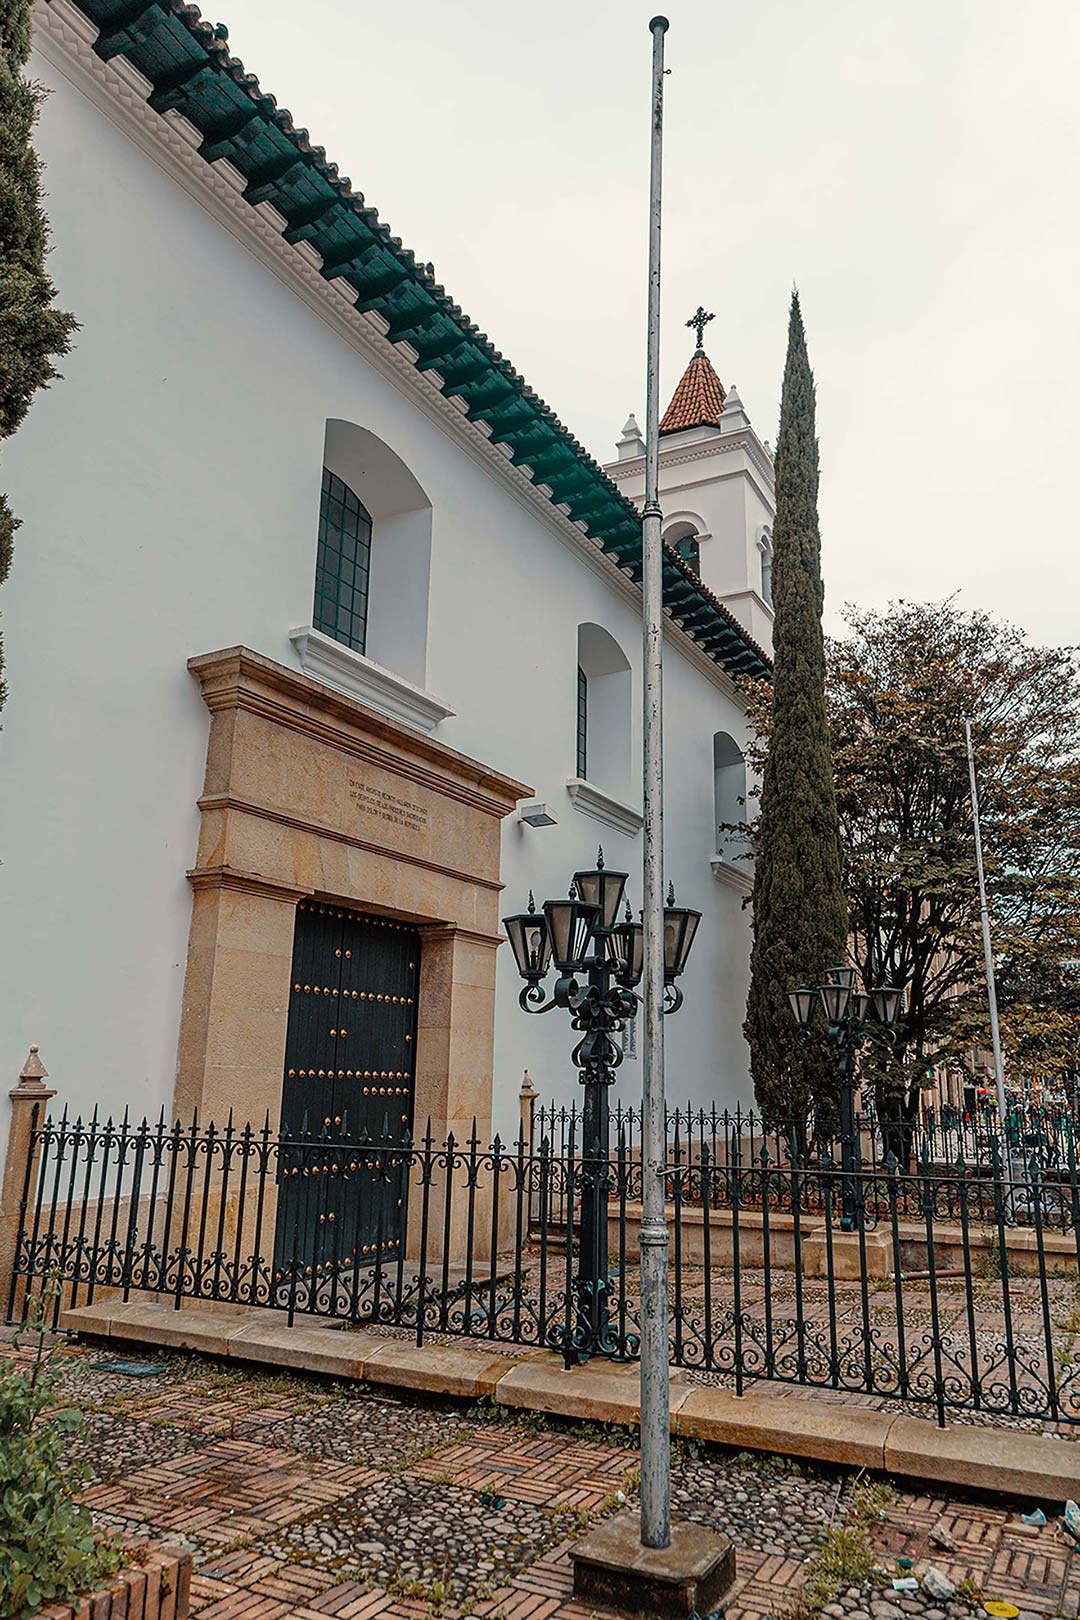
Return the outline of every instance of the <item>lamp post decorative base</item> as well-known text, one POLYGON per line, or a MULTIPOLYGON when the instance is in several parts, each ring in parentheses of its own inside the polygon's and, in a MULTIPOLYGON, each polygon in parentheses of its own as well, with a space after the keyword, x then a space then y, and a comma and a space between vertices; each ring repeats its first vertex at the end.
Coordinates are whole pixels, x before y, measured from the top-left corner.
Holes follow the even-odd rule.
POLYGON ((735 1548, 728 1537, 692 1523, 673 1523, 669 1547, 661 1549, 645 1547, 640 1540, 640 1524, 637 1512, 626 1512, 604 1522, 571 1548, 575 1598, 610 1607, 629 1614, 643 1614, 681 1620, 695 1613, 702 1616, 716 1609, 737 1574, 735 1548))

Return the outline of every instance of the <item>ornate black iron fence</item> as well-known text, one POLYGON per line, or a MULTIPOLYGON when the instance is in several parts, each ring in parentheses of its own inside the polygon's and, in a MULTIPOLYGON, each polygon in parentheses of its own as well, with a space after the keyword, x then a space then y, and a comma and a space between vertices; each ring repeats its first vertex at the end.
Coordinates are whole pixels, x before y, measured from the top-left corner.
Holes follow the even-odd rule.
MULTIPOLYGON (((28 1296, 48 1290, 55 1321, 106 1292, 270 1307, 295 1321, 317 1315, 409 1334, 550 1347, 570 1363, 593 1354, 632 1360, 639 1349, 637 1235, 644 1168, 627 1120, 617 1118, 611 1159, 582 1155, 573 1120, 564 1139, 483 1144, 479 1140, 335 1141, 243 1125, 89 1122, 34 1118, 8 1318, 21 1318, 28 1296), (586 1283, 580 1264, 581 1209, 600 1201, 607 1211, 608 1269, 598 1286, 586 1283), (342 1200, 332 1185, 351 1178, 353 1196, 342 1200)), ((672 1229, 671 1361, 741 1392, 756 1379, 811 1385, 930 1407, 942 1422, 949 1411, 1080 1423, 1080 1290, 1076 1265, 1080 1186, 1075 1157, 1051 1172, 1033 1155, 1021 1172, 998 1153, 976 1176, 962 1160, 953 1167, 859 1164, 857 1229, 841 1229, 845 1176, 826 1148, 814 1159, 776 1154, 768 1138, 695 1131, 674 1136, 663 1168, 672 1229)))
POLYGON ((928 1156, 933 1162, 953 1163, 962 1156, 968 1163, 989 1161, 995 1144, 1001 1153, 1029 1159, 1033 1154, 1044 1168, 1066 1168, 1071 1154, 1076 1155, 1080 1146, 1080 1095, 1048 1102, 1013 1101, 1003 1122, 995 1105, 981 1102, 969 1109, 939 1103, 927 1108, 911 1133, 916 1156, 928 1156))
POLYGON ((281 1309, 289 1318, 322 1316, 408 1328, 420 1343, 432 1332, 559 1349, 569 1364, 584 1354, 634 1355, 638 1341, 627 1298, 583 1288, 577 1273, 582 1195, 592 1185, 607 1195, 607 1178, 595 1161, 583 1164, 571 1135, 565 1157, 478 1140, 390 1140, 312 1133, 297 1137, 264 1125, 166 1124, 40 1119, 34 1114, 7 1319, 20 1320, 29 1293, 48 1284, 55 1326, 66 1310, 93 1303, 105 1290, 186 1300, 218 1301, 281 1309), (529 1207, 538 1212, 539 1234, 529 1240, 529 1207))
MULTIPOLYGON (((888 1210, 887 1181, 892 1170, 906 1177, 901 1211, 907 1213, 914 1197, 912 1178, 931 1177, 937 1215, 951 1218, 959 1214, 958 1182, 964 1181, 969 1212, 987 1221, 995 1217, 994 1179, 1026 1181, 1034 1167, 1040 1176, 1044 1223, 1064 1230, 1071 1226, 1069 1180, 1080 1160, 1080 1129, 1067 1109, 1029 1106, 1012 1109, 1003 1127, 995 1111, 930 1113, 918 1122, 900 1129, 883 1125, 873 1112, 855 1115, 855 1146, 867 1217, 878 1221, 888 1210)), ((693 1167, 706 1148, 712 1166, 738 1168, 740 1195, 750 1193, 763 1168, 767 1169, 775 1197, 789 1198, 775 1189, 775 1172, 782 1167, 838 1169, 843 1158, 840 1134, 824 1137, 805 1121, 786 1124, 765 1121, 753 1109, 687 1106, 667 1110, 668 1161, 672 1167, 693 1167)), ((543 1104, 534 1111, 530 1142, 561 1161, 571 1135, 581 1142, 583 1117, 579 1107, 543 1104)), ((640 1159, 641 1129, 640 1109, 619 1103, 611 1113, 611 1150, 613 1162, 633 1164, 640 1159)), ((1005 1200, 1010 1225, 1032 1225, 1036 1204, 1018 1192, 1005 1200)), ((821 1200, 816 1186, 803 1190, 805 1212, 820 1212, 821 1200)))

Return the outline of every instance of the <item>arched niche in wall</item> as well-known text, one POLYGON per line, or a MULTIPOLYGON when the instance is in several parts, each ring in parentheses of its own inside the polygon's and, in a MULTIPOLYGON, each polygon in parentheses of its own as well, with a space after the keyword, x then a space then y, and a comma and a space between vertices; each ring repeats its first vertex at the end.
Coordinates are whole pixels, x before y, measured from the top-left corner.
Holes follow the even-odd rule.
POLYGON ((432 508, 424 489, 403 460, 376 434, 352 422, 332 418, 327 421, 324 450, 324 469, 338 478, 355 497, 370 519, 370 560, 367 596, 366 633, 362 650, 368 658, 422 688, 425 684, 431 550, 432 508))
POLYGON ((578 626, 577 663, 578 667, 577 714, 578 765, 584 762, 586 779, 615 798, 624 798, 629 792, 632 685, 630 665, 619 644, 609 632, 595 623, 585 623, 578 626))
POLYGON ((747 788, 745 759, 742 752, 733 738, 727 732, 717 732, 713 738, 714 816, 717 854, 730 865, 739 862, 740 867, 749 877, 749 866, 741 858, 749 848, 748 834, 738 830, 747 820, 746 792, 747 788))
POLYGON ((695 518, 687 516, 675 519, 663 530, 663 540, 675 549, 693 569, 700 575, 700 540, 704 532, 701 524, 695 518))

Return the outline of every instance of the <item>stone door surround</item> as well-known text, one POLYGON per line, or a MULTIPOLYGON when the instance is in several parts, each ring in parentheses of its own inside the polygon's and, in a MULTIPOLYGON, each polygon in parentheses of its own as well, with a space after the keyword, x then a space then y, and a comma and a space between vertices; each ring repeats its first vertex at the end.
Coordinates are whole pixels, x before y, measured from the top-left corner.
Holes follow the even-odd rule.
POLYGON ((242 646, 190 658, 211 718, 197 862, 188 875, 194 891, 176 1081, 177 1114, 238 1123, 277 1124, 283 1071, 296 904, 307 897, 407 919, 423 932, 413 1114, 419 1130, 430 1116, 435 1135, 469 1133, 474 1116, 482 1140, 490 1134, 501 821, 531 789, 242 646))

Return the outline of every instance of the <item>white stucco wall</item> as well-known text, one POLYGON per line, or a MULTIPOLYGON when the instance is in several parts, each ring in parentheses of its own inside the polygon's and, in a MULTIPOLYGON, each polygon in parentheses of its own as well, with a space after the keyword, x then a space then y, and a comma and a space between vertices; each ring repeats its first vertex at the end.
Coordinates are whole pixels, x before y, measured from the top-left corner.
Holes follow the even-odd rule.
MULTIPOLYGON (((449 744, 531 784, 561 818, 547 830, 508 821, 504 834, 505 911, 519 909, 528 891, 562 893, 574 865, 591 864, 599 840, 610 863, 628 867, 635 906, 640 900, 640 844, 574 809, 564 784, 574 773, 576 639, 580 621, 602 625, 624 649, 632 668, 632 778, 640 772, 639 610, 408 396, 377 371, 42 58, 33 70, 52 90, 38 130, 56 246, 49 262, 62 301, 82 323, 61 381, 40 398, 4 456, 4 482, 23 525, 2 606, 10 693, 0 736, 4 787, 0 813, 0 1082, 12 1084, 32 1041, 74 1111, 169 1108, 191 901, 185 871, 194 861, 209 715, 185 666, 189 656, 240 642, 295 668, 289 629, 310 622, 325 423, 349 421, 378 435, 405 461, 432 507, 426 686, 457 711, 435 734, 449 744)), ((686 982, 686 1009, 668 1022, 670 1094, 732 1102, 749 1094, 741 1032, 749 932, 739 895, 711 878, 714 731, 746 736, 740 707, 695 661, 672 648, 667 659, 667 858, 681 898, 706 912, 686 982)), ((500 951, 496 1044, 496 1119, 502 1130, 515 1129, 521 1072, 527 1065, 543 1095, 576 1096, 566 1019, 521 1014, 512 960, 500 951)), ((627 1061, 619 1091, 627 1100, 640 1086, 640 1064, 627 1061)))

